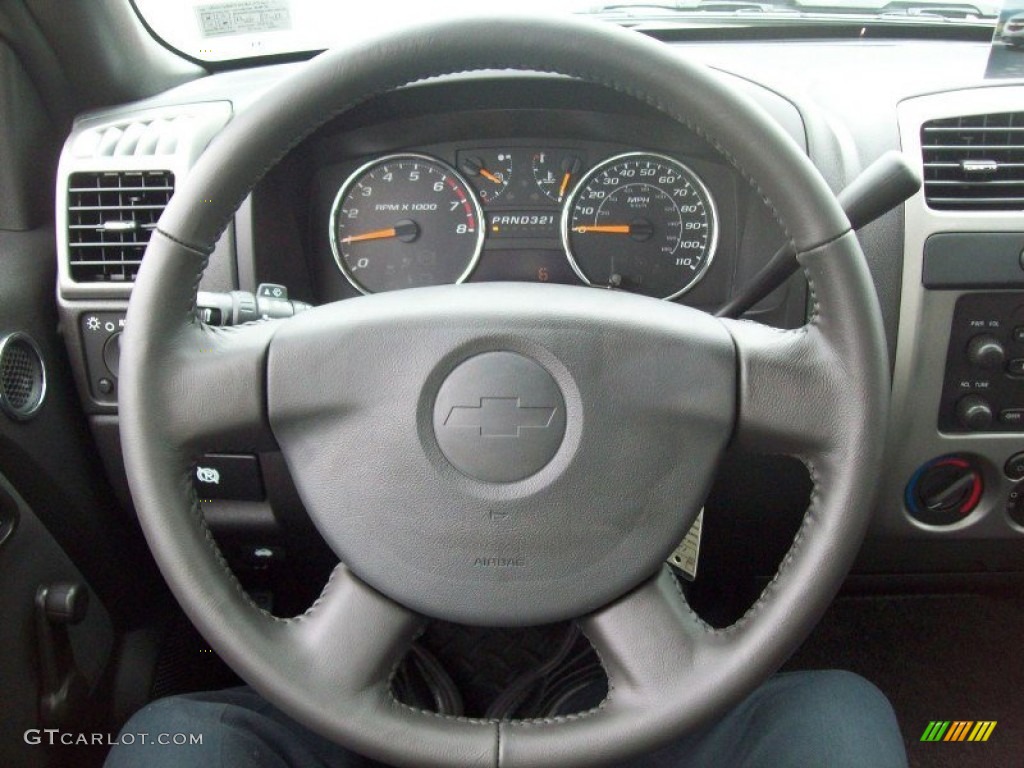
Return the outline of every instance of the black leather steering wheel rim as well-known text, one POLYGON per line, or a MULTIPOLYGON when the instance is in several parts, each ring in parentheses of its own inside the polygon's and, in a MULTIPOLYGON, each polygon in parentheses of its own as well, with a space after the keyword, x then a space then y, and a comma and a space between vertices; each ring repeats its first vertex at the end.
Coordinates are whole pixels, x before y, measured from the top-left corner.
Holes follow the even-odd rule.
POLYGON ((765 114, 701 67, 688 63, 666 46, 610 25, 581 21, 489 17, 414 27, 325 53, 236 118, 209 146, 160 219, 135 285, 123 339, 120 409, 124 458, 139 518, 160 569, 189 616, 223 658, 270 700, 313 729, 370 756, 399 765, 596 765, 649 749, 720 714, 777 668, 817 621, 844 577, 863 538, 874 493, 886 413, 888 368, 877 300, 859 245, 833 196, 811 163, 765 114), (447 718, 412 710, 392 700, 388 684, 394 667, 422 621, 339 565, 318 602, 300 618, 271 618, 251 603, 227 569, 202 521, 190 480, 191 460, 212 438, 237 450, 269 449, 276 445, 266 406, 267 350, 284 323, 270 322, 229 329, 208 328, 195 320, 195 292, 207 259, 235 210, 265 172, 314 129, 362 101, 424 78, 488 68, 545 71, 596 83, 646 102, 705 138, 762 194, 791 239, 811 285, 815 309, 807 326, 786 333, 743 322, 720 321, 735 346, 737 401, 733 443, 801 456, 815 484, 810 506, 791 550, 770 586, 742 620, 724 631, 711 630, 691 612, 669 576, 657 573, 623 596, 580 620, 610 674, 611 694, 598 710, 565 719, 511 723, 447 718))

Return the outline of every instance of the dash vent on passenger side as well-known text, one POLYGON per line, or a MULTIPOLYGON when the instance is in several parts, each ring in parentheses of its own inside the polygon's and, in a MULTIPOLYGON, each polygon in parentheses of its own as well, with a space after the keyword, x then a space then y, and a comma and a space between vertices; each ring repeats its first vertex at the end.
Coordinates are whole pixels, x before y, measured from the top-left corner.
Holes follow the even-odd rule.
POLYGON ((924 170, 924 184, 926 203, 930 208, 940 210, 1007 211, 1024 210, 1024 112, 1004 112, 933 120, 925 123, 921 130, 924 170))
POLYGON ((174 175, 169 171, 156 170, 152 171, 79 172, 70 174, 68 192, 68 246, 71 278, 77 282, 115 282, 126 283, 134 281, 152 232, 174 191, 174 175))

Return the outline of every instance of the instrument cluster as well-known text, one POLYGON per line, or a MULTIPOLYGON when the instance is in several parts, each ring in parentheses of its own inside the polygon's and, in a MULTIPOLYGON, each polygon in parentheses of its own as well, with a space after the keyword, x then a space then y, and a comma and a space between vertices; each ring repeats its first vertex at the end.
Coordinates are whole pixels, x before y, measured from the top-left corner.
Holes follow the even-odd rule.
POLYGON ((515 280, 573 283, 624 290, 662 299, 675 299, 699 283, 714 259, 719 239, 718 209, 708 185, 693 167, 666 153, 653 151, 597 152, 593 146, 499 146, 452 147, 447 153, 401 152, 376 156, 350 172, 337 189, 330 206, 329 241, 338 269, 358 292, 370 293, 475 280, 515 280))

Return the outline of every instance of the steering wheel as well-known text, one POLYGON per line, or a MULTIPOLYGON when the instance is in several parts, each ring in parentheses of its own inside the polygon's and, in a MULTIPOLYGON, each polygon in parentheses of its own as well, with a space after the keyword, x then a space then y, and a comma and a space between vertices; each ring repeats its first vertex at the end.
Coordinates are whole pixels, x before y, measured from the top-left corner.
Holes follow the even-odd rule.
POLYGON ((376 759, 404 766, 593 766, 649 750, 720 715, 776 670, 811 629, 835 594, 863 538, 878 470, 889 385, 878 303, 858 242, 834 197, 811 163, 770 118, 711 74, 660 43, 605 23, 489 17, 411 27, 323 54, 234 119, 207 149, 164 211, 134 286, 123 341, 120 416, 127 473, 142 526, 160 569, 189 616, 225 661, 272 702, 313 730, 376 759), (266 171, 313 130, 359 103, 422 79, 475 70, 538 70, 596 83, 643 101, 706 139, 766 200, 798 252, 813 295, 813 317, 800 330, 780 331, 626 293, 568 286, 493 284, 435 287, 361 297, 309 310, 295 318, 220 329, 201 324, 194 307, 199 276, 234 211, 266 171), (522 722, 451 718, 410 708, 391 697, 390 677, 426 618, 508 626, 577 618, 609 674, 609 695, 598 708, 572 716, 522 722), (700 621, 662 564, 696 518, 723 450, 730 444, 801 457, 814 483, 810 504, 791 550, 762 596, 735 625, 718 631, 700 621), (306 614, 278 619, 253 605, 230 572, 205 525, 190 480, 192 461, 209 448, 249 451, 281 449, 311 518, 342 562, 306 614), (497 438, 450 418, 459 409, 482 409, 489 399, 532 411, 527 420, 497 438))

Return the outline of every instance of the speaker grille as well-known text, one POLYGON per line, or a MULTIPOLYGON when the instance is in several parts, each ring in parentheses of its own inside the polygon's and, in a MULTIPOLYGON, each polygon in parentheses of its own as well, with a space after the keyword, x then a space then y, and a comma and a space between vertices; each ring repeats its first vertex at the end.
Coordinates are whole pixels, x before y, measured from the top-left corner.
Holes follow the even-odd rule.
POLYGON ((20 420, 29 418, 37 412, 42 403, 45 393, 45 371, 40 352, 30 337, 21 333, 15 333, 0 339, 0 409, 9 417, 20 420))

